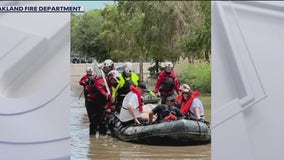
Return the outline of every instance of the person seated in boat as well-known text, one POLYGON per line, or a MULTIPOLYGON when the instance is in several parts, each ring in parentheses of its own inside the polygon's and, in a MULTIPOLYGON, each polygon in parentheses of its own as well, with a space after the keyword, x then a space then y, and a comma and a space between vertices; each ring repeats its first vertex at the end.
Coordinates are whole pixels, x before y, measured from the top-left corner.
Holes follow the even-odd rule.
POLYGON ((181 84, 179 88, 179 93, 176 98, 176 108, 177 106, 180 110, 182 99, 182 90, 187 88, 191 88, 186 84, 181 84))
POLYGON ((127 126, 129 125, 146 123, 149 120, 141 118, 141 114, 143 111, 143 104, 142 95, 144 92, 148 92, 147 88, 145 83, 141 82, 138 84, 138 88, 133 85, 130 86, 130 92, 126 94, 125 98, 123 99, 122 106, 120 110, 120 113, 119 118, 123 126, 127 126))
POLYGON ((200 93, 199 91, 195 91, 191 90, 191 88, 187 85, 182 91, 182 101, 180 110, 182 111, 182 112, 186 117, 188 119, 202 121, 204 121, 205 117, 205 114, 203 105, 201 101, 198 97, 199 97, 200 93))
POLYGON ((171 97, 167 97, 165 104, 171 106, 173 106, 179 109, 178 106, 175 96, 169 96, 171 97))
POLYGON ((152 124, 153 120, 153 116, 156 115, 157 115, 157 119, 156 119, 155 123, 159 123, 165 121, 173 120, 177 120, 180 119, 185 118, 184 114, 176 107, 175 108, 176 103, 175 98, 174 96, 169 96, 171 97, 167 97, 165 104, 161 104, 152 109, 152 110, 149 114, 149 124, 152 124))

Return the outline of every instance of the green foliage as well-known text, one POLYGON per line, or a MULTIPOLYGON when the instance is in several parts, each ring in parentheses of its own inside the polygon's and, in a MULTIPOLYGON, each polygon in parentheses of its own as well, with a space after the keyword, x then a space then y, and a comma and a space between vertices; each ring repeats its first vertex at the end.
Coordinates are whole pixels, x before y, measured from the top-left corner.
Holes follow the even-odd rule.
POLYGON ((174 63, 181 57, 187 57, 191 60, 200 59, 210 61, 211 43, 211 8, 210 1, 117 1, 112 5, 107 5, 103 10, 91 10, 81 15, 71 14, 71 43, 72 51, 78 52, 83 55, 96 57, 99 62, 107 58, 111 58, 115 61, 140 61, 140 73, 142 70, 142 62, 150 59, 156 63, 155 68, 149 69, 157 73, 159 71, 158 64, 163 61, 171 61, 174 63))
POLYGON ((105 59, 110 57, 108 52, 103 41, 100 39, 99 35, 101 31, 101 25, 103 21, 103 17, 101 15, 100 10, 91 10, 82 15, 78 15, 72 14, 71 17, 71 49, 76 52, 78 52, 82 56, 94 57, 99 61, 101 61, 105 59))
POLYGON ((210 1, 200 1, 195 3, 196 7, 198 10, 200 14, 198 14, 194 17, 191 19, 195 22, 193 23, 188 23, 185 27, 189 30, 180 38, 181 48, 184 52, 184 57, 192 58, 197 59, 203 59, 209 62, 210 61, 211 43, 211 5, 210 1))
POLYGON ((80 16, 73 13, 71 15, 71 34, 72 32, 71 37, 71 50, 75 52, 80 52, 77 50, 80 50, 76 47, 79 45, 80 41, 77 37, 78 36, 79 22, 81 17, 80 16))
POLYGON ((201 92, 210 93, 211 93, 211 68, 210 63, 206 62, 200 62, 202 63, 190 64, 185 67, 181 74, 179 75, 179 79, 181 84, 184 83, 188 84, 194 89, 200 90, 201 92))

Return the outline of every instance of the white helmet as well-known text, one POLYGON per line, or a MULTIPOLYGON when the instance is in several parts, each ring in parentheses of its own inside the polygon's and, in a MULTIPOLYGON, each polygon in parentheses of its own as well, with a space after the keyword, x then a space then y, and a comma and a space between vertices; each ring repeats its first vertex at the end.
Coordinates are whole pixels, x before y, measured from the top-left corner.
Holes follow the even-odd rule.
POLYGON ((126 62, 125 61, 124 66, 133 67, 133 64, 130 62, 126 62))
POLYGON ((125 63, 124 64, 124 70, 125 72, 129 72, 129 69, 131 71, 135 70, 133 68, 133 64, 131 62, 127 62, 125 63))
POLYGON ((112 60, 110 59, 106 59, 103 64, 105 68, 106 67, 112 67, 114 64, 112 60))
POLYGON ((132 72, 132 68, 128 67, 129 66, 124 66, 123 71, 126 73, 131 73, 132 72))
POLYGON ((87 67, 86 70, 86 72, 90 71, 93 72, 93 68, 91 67, 87 67))
POLYGON ((167 67, 173 68, 173 63, 171 62, 165 62, 164 66, 167 67))
POLYGON ((116 80, 117 82, 119 79, 119 72, 117 70, 113 70, 108 73, 108 78, 111 79, 112 78, 116 80))

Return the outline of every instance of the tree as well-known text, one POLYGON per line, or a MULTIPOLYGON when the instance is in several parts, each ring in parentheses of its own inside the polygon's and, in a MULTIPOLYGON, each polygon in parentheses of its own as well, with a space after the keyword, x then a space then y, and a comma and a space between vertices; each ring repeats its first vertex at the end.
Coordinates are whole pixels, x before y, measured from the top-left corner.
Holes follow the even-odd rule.
POLYGON ((174 63, 182 56, 183 58, 187 57, 192 60, 199 59, 204 59, 210 62, 211 41, 210 32, 211 10, 210 1, 203 1, 199 2, 193 1, 117 1, 115 4, 106 6, 103 10, 95 10, 89 11, 82 15, 78 16, 72 16, 71 28, 72 34, 72 49, 77 51, 84 55, 97 57, 100 61, 109 57, 115 61, 140 61, 140 75, 143 76, 142 71, 144 59, 150 59, 155 62, 156 72, 158 72, 159 62, 168 60, 174 63))
POLYGON ((168 2, 158 1, 137 1, 133 2, 129 1, 120 1, 112 7, 108 7, 102 12, 105 20, 102 35, 111 52, 112 57, 120 57, 116 54, 128 55, 128 59, 138 59, 140 63, 140 75, 144 75, 142 74, 143 63, 146 58, 154 59, 157 65, 160 61, 169 60, 175 62, 179 56, 178 34, 178 29, 176 20, 178 16, 173 7, 168 2))
POLYGON ((200 1, 195 3, 192 8, 198 11, 190 17, 190 18, 192 22, 187 24, 186 27, 188 31, 189 32, 185 32, 181 39, 181 47, 184 53, 184 57, 188 57, 190 60, 197 59, 203 59, 209 62, 210 62, 211 42, 211 6, 210 1, 200 1))
MULTIPOLYGON (((73 49, 79 52, 81 56, 87 56, 94 57, 99 61, 101 61, 110 57, 109 53, 106 49, 104 42, 101 40, 99 35, 101 31, 101 25, 103 22, 103 18, 101 15, 101 11, 99 10, 91 10, 81 15, 72 15, 72 18, 75 19, 73 25, 72 35, 71 40, 72 49, 73 49)), ((72 29, 72 24, 71 27, 72 29)))
POLYGON ((79 52, 78 51, 77 47, 80 42, 78 38, 76 38, 78 35, 78 30, 80 21, 80 17, 82 17, 73 13, 71 15, 71 51, 75 52, 79 52))

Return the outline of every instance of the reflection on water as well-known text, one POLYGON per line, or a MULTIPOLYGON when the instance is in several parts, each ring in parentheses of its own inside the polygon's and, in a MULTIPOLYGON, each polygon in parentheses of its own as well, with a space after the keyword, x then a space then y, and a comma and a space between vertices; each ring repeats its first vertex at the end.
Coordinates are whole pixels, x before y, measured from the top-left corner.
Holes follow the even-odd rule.
POLYGON ((97 137, 88 135, 89 131, 88 127, 89 125, 87 114, 85 109, 83 105, 84 98, 78 99, 77 95, 76 97, 72 96, 71 117, 71 159, 77 160, 81 159, 84 160, 88 159, 101 160, 115 160, 119 159, 124 160, 133 160, 137 159, 142 160, 160 160, 164 159, 171 160, 210 160, 211 154, 211 144, 196 146, 188 146, 182 147, 176 146, 172 147, 168 146, 156 146, 142 145, 123 142, 109 136, 101 136, 97 137))

